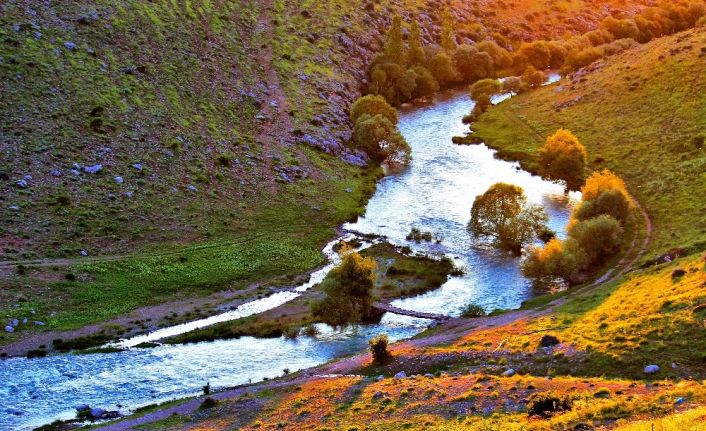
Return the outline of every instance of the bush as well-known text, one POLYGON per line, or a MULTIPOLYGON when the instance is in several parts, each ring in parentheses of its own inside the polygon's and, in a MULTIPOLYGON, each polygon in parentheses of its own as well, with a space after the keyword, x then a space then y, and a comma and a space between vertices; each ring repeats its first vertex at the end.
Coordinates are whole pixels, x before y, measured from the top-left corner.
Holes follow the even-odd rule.
POLYGON ((367 114, 365 114, 358 119, 354 129, 354 141, 357 147, 365 152, 374 160, 378 162, 387 162, 391 165, 404 165, 408 162, 410 150, 409 146, 404 138, 386 116, 379 114, 372 117, 367 114))
POLYGON ((569 397, 551 393, 547 393, 543 394, 536 394, 530 401, 528 408, 528 416, 537 416, 547 418, 556 413, 559 413, 571 410, 573 406, 573 402, 569 397))
POLYGON ((601 215, 597 217, 582 221, 575 221, 569 227, 569 236, 573 238, 577 241, 579 246, 586 254, 588 264, 600 264, 619 251, 622 240, 622 236, 623 230, 618 221, 610 215, 601 215))
POLYGON ((564 241, 554 238, 547 243, 543 248, 535 247, 531 248, 527 256, 521 265, 522 272, 526 277, 534 279, 537 282, 548 282, 559 277, 570 284, 572 277, 581 267, 586 259, 576 240, 571 238, 564 241))
POLYGON ((522 80, 518 77, 508 77, 503 81, 502 86, 502 91, 506 93, 512 92, 517 94, 521 92, 522 86, 522 80))
POLYGON ((461 316, 465 318, 477 318, 486 316, 487 314, 481 306, 471 303, 466 306, 462 312, 461 316))
POLYGON ((477 101, 489 99, 493 96, 501 92, 501 84, 499 80, 493 79, 483 79, 473 84, 471 88, 471 97, 477 101))
POLYGON ((606 169, 601 172, 594 172, 586 181, 581 190, 583 200, 593 200, 597 199, 599 195, 606 191, 613 190, 621 190, 627 197, 628 195, 627 188, 623 180, 618 176, 606 169))
POLYGON ((554 134, 547 138, 545 145, 539 151, 539 160, 546 175, 549 179, 562 180, 566 182, 567 188, 572 189, 578 188, 583 181, 584 172, 587 160, 587 153, 584 146, 578 140, 570 131, 563 129, 559 129, 554 134))
POLYGON ((437 92, 440 88, 439 84, 430 71, 422 66, 414 66, 412 69, 417 76, 416 83, 417 84, 414 93, 415 97, 421 97, 433 94, 437 92))
POLYGON ((450 57, 444 52, 439 52, 431 58, 428 64, 428 69, 439 84, 443 86, 454 82, 457 78, 456 70, 450 57))
POLYGON ((392 125, 396 125, 398 120, 396 109, 391 106, 382 96, 371 94, 358 98, 353 104, 350 110, 350 118, 353 124, 356 124, 361 117, 366 114, 372 117, 377 115, 381 115, 388 119, 392 125))
POLYGON ((584 200, 581 204, 575 211, 573 216, 579 220, 585 220, 602 215, 609 215, 624 224, 628 218, 632 207, 632 203, 622 190, 615 189, 602 192, 595 200, 584 200))
POLYGON ((704 147, 704 143, 706 140, 705 136, 700 135, 702 136, 697 136, 693 137, 691 141, 693 146, 698 149, 702 149, 704 147))
POLYGON ((229 153, 222 153, 217 156, 216 161, 219 166, 225 167, 229 167, 231 164, 233 159, 233 155, 229 153))
POLYGON ((383 333, 384 334, 380 334, 369 340, 369 347, 374 363, 380 364, 385 362, 389 360, 392 356, 390 352, 388 351, 389 339, 387 335, 383 333))
POLYGON ((540 71, 536 70, 533 66, 529 66, 524 72, 522 76, 522 80, 524 84, 531 88, 536 88, 540 87, 544 84, 545 80, 545 75, 540 71))
POLYGON ((209 409, 215 407, 217 403, 216 400, 210 397, 206 397, 198 408, 201 410, 209 409))

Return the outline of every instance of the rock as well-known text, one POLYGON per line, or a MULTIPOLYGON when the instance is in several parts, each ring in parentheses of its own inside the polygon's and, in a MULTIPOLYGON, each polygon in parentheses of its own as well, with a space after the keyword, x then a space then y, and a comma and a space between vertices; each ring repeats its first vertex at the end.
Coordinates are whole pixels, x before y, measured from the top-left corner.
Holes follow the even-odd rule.
POLYGON ((400 371, 394 375, 394 378, 400 379, 408 377, 404 371, 400 371))
POLYGON ((353 154, 348 153, 341 156, 341 159, 345 162, 352 165, 356 166, 363 167, 367 165, 367 162, 362 158, 358 156, 353 154))
POLYGON ((194 185, 190 184, 185 187, 190 191, 195 192, 197 191, 197 189, 194 185))
POLYGON ((34 324, 36 326, 44 326, 45 324, 44 322, 40 321, 35 321, 34 324))
POLYGON ((385 379, 386 378, 382 375, 380 375, 377 377, 377 381, 381 381, 385 379))
POLYGON ((9 333, 13 333, 15 330, 14 326, 8 325, 4 327, 5 331, 9 333))
POLYGON ((101 418, 105 415, 106 411, 104 409, 98 408, 91 408, 90 411, 91 416, 97 419, 101 418))
POLYGON ((101 171, 103 168, 102 164, 95 164, 97 165, 89 166, 84 166, 83 168, 84 172, 92 174, 95 174, 101 171))
POLYGON ((137 170, 141 170, 143 169, 143 165, 140 163, 134 163, 132 166, 133 168, 137 170))
POLYGON ((113 178, 117 184, 123 184, 124 180, 121 176, 117 176, 113 178))
POLYGON ((68 41, 67 41, 63 43, 64 47, 71 51, 77 50, 76 49, 77 47, 75 43, 68 41))
POLYGON ((649 365, 644 368, 644 372, 647 374, 654 374, 660 371, 660 367, 658 365, 652 364, 650 365, 649 365))
POLYGON ((515 375, 516 373, 514 369, 509 369, 504 372, 501 374, 505 377, 511 377, 515 375))
POLYGON ((671 276, 672 276, 672 279, 683 277, 686 273, 686 271, 682 268, 676 268, 678 269, 674 269, 671 276))
POLYGON ((79 411, 83 411, 90 410, 90 406, 87 404, 82 404, 75 406, 75 410, 79 411))
POLYGON ((125 196, 128 198, 132 198, 134 193, 131 191, 129 191, 125 193, 125 196))
POLYGON ((15 211, 19 211, 19 206, 13 205, 8 207, 10 208, 8 209, 15 211))
POLYGON ((671 365, 672 369, 677 369, 678 367, 679 366, 675 363, 673 361, 671 365))
POLYGON ((26 180, 22 179, 20 180, 19 180, 15 183, 17 187, 22 188, 27 188, 28 186, 28 184, 26 180))
POLYGON ((350 188, 346 188, 345 191, 347 193, 352 193, 352 189, 350 188))
POLYGON ((282 172, 278 175, 280 175, 280 181, 292 184, 294 181, 287 173, 283 172, 282 172))
POLYGON ((85 250, 81 250, 79 253, 80 255, 86 257, 84 256, 88 256, 88 252, 85 250))
POLYGON ((19 324, 19 320, 17 319, 12 319, 10 325, 16 328, 19 324))
POLYGON ((79 171, 75 169, 71 169, 71 173, 76 176, 79 176, 80 175, 80 171, 79 171))
POLYGON ((53 177, 58 178, 62 176, 62 172, 58 169, 54 169, 50 171, 50 173, 52 176, 53 177))
POLYGON ((682 397, 680 397, 675 400, 675 404, 679 405, 680 404, 684 403, 685 401, 686 400, 682 397))
POLYGON ((27 324, 28 323, 28 319, 27 318, 23 318, 22 321, 23 324, 27 324))
POLYGON ((576 424, 574 428, 574 431, 591 431, 595 429, 590 425, 586 423, 581 422, 581 423, 576 424))
POLYGON ((559 339, 555 336, 546 334, 542 337, 540 341, 540 346, 543 347, 551 347, 560 344, 560 343, 559 339))
POLYGON ((384 395, 383 393, 378 391, 378 392, 375 393, 372 398, 375 399, 379 399, 383 397, 384 395))

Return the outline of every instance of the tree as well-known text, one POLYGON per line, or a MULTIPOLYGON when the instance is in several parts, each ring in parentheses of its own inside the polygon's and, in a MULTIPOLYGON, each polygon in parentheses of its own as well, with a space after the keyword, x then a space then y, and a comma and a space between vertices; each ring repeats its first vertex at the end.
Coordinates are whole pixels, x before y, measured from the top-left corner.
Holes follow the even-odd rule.
POLYGON ((457 45, 453 28, 453 19, 449 10, 447 8, 442 15, 441 32, 441 36, 440 45, 448 52, 454 51, 457 45))
POLYGON ((322 284, 322 289, 327 294, 326 298, 314 304, 312 308, 313 314, 332 325, 341 325, 353 322, 359 322, 369 320, 372 314, 373 290, 377 265, 374 259, 363 257, 359 253, 343 249, 342 263, 332 270, 322 284))
POLYGON ((632 203, 622 190, 614 189, 602 192, 595 200, 583 200, 580 206, 574 212, 573 217, 579 220, 585 220, 596 217, 600 215, 606 214, 611 216, 623 224, 626 222, 632 208, 632 203))
POLYGON ((436 80, 441 85, 447 85, 455 81, 457 77, 456 71, 450 58, 446 53, 442 51, 433 56, 429 62, 428 67, 429 70, 436 80))
POLYGON ((602 215, 587 220, 579 221, 572 221, 569 226, 569 236, 577 241, 579 247, 585 252, 588 265, 600 264, 604 262, 611 256, 618 252, 620 248, 623 230, 618 221, 614 218, 608 215, 602 215))
POLYGON ((409 48, 407 56, 407 63, 409 66, 422 65, 425 63, 426 58, 422 42, 420 27, 416 19, 411 22, 409 41, 409 48))
POLYGON ((576 189, 582 184, 587 160, 587 153, 585 148, 579 141, 570 131, 563 129, 559 129, 552 135, 548 137, 545 144, 539 151, 539 160, 547 177, 556 180, 562 180, 566 182, 567 188, 572 189, 576 189))
POLYGON ((595 172, 587 179, 585 184, 581 190, 583 200, 595 200, 603 192, 615 189, 622 191, 627 197, 628 195, 627 188, 623 180, 618 176, 607 169, 606 169, 601 172, 595 172))
POLYGON ((384 46, 384 53, 388 60, 399 65, 404 65, 406 60, 405 49, 403 40, 402 25, 401 17, 396 15, 393 19, 392 25, 387 34, 384 46))
POLYGON ((494 95, 499 94, 502 88, 500 81, 495 79, 483 79, 473 84, 470 91, 473 99, 477 101, 488 100, 494 95))
POLYGON ((520 78, 516 77, 508 77, 503 80, 502 85, 502 92, 508 93, 512 93, 519 94, 522 90, 522 82, 520 78))
POLYGON ((488 53, 492 59, 495 69, 502 70, 511 68, 513 63, 513 58, 509 51, 501 47, 495 41, 483 41, 476 44, 477 51, 488 53))
POLYGON ((385 99, 384 97, 377 95, 367 95, 357 99, 353 104, 350 111, 350 117, 353 124, 357 123, 361 116, 365 114, 372 116, 380 114, 387 118, 393 125, 396 125, 398 120, 396 109, 391 106, 385 99))
POLYGON ((416 82, 415 93, 414 92, 415 97, 421 97, 425 96, 430 95, 440 90, 440 86, 439 84, 430 71, 422 66, 414 66, 412 69, 417 76, 416 82))
POLYGON ((560 278, 570 285, 572 276, 581 268, 585 261, 585 257, 584 253, 580 248, 577 241, 572 238, 562 241, 556 238, 552 238, 544 247, 531 247, 527 256, 522 263, 521 268, 523 273, 526 277, 534 279, 538 283, 544 283, 552 281, 557 278, 560 278))
POLYGON ((355 143, 358 148, 364 151, 374 160, 378 162, 386 162, 390 165, 394 165, 398 166, 408 164, 410 150, 409 146, 404 138, 399 132, 394 124, 392 124, 388 118, 380 114, 372 116, 365 114, 358 119, 355 126, 353 138, 355 143))
POLYGON ((475 198, 471 212, 470 228, 475 236, 490 238, 500 247, 519 255, 524 244, 532 240, 545 227, 544 225, 548 219, 542 208, 536 205, 528 205, 522 188, 518 186, 504 183, 495 183, 485 193, 475 198))
POLYGON ((536 70, 533 66, 529 65, 525 70, 522 76, 522 81, 530 87, 533 88, 537 88, 543 85, 545 81, 545 76, 543 72, 536 70))
POLYGON ((382 62, 375 65, 371 70, 371 82, 368 89, 370 93, 382 95, 388 102, 394 106, 398 105, 412 98, 416 87, 416 75, 413 70, 407 70, 398 64, 390 62, 382 62))

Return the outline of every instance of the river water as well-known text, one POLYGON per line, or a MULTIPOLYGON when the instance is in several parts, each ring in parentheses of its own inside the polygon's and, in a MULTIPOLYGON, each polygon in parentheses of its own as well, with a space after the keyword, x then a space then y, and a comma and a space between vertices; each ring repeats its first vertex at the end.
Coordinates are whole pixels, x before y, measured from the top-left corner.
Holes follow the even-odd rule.
MULTIPOLYGON (((520 170, 517 164, 494 159, 492 150, 483 145, 459 146, 452 144, 451 138, 468 130, 460 121, 474 106, 464 90, 438 94, 431 105, 401 108, 399 128, 412 147, 413 161, 406 171, 384 178, 368 204, 365 216, 345 227, 353 231, 383 235, 395 244, 408 245, 420 252, 448 255, 467 271, 464 276, 451 278, 440 289, 415 297, 395 301, 394 305, 403 308, 458 316, 465 305, 472 302, 491 310, 495 308, 516 308, 533 294, 531 285, 519 272, 518 259, 496 250, 474 244, 467 228, 473 199, 498 180, 523 186, 529 201, 543 205, 550 217, 550 227, 562 236, 571 203, 579 196, 565 197, 562 185, 547 182, 520 170), (417 244, 404 240, 413 226, 432 233, 442 241, 417 244)), ((136 407, 197 394, 208 381, 214 389, 281 376, 285 368, 294 371, 314 366, 364 349, 369 338, 384 331, 393 340, 408 338, 422 331, 430 322, 425 320, 387 314, 378 325, 353 326, 340 331, 318 324, 319 334, 314 337, 300 337, 296 340, 243 338, 185 345, 163 346, 151 349, 132 349, 117 353, 84 355, 57 355, 31 360, 16 358, 0 362, 0 430, 26 430, 59 419, 75 417, 75 406, 82 404, 128 413, 136 407)), ((313 275, 311 281, 292 292, 282 292, 240 307, 236 310, 196 322, 123 341, 121 345, 127 347, 210 324, 258 313, 290 300, 322 279, 337 261, 331 250, 333 241, 324 251, 333 261, 313 275)))

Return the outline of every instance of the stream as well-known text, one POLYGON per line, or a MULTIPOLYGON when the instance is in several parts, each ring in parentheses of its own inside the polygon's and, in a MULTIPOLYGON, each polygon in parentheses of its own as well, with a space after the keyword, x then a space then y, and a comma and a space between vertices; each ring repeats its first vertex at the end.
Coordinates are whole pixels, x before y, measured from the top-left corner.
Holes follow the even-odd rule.
MULTIPOLYGON (((550 216, 549 226, 561 237, 573 203, 580 197, 576 194, 565 196, 562 185, 545 181, 520 169, 517 164, 494 159, 494 152, 484 145, 460 146, 452 143, 451 138, 468 130, 461 120, 474 106, 464 89, 439 93, 432 104, 403 107, 400 111, 399 129, 412 147, 413 161, 405 171, 382 179, 367 206, 366 214, 357 221, 344 226, 348 231, 385 236, 393 244, 410 246, 413 250, 434 255, 446 254, 467 271, 464 276, 450 278, 441 288, 419 296, 394 301, 393 305, 402 308, 458 316, 467 304, 476 303, 487 310, 515 308, 535 294, 530 283, 520 273, 517 258, 487 247, 475 245, 467 228, 473 199, 495 182, 502 181, 522 186, 530 202, 541 204, 550 216), (404 239, 413 227, 430 232, 441 241, 414 243, 404 239)), ((380 324, 351 326, 344 329, 335 329, 322 324, 317 325, 318 335, 312 337, 261 339, 251 337, 183 345, 165 345, 149 349, 132 348, 121 352, 85 355, 63 354, 34 359, 16 358, 0 361, 0 429, 23 431, 60 419, 74 418, 76 405, 86 404, 127 414, 138 407, 198 394, 208 381, 216 389, 281 376, 285 368, 293 372, 364 350, 370 337, 385 332, 394 341, 411 337, 425 329, 430 321, 385 313, 380 324)), ((252 315, 275 307, 294 298, 323 279, 338 260, 332 249, 337 239, 327 245, 323 252, 329 257, 329 264, 312 274, 311 280, 298 288, 253 301, 226 313, 121 341, 119 346, 130 347, 215 323, 252 315)))

